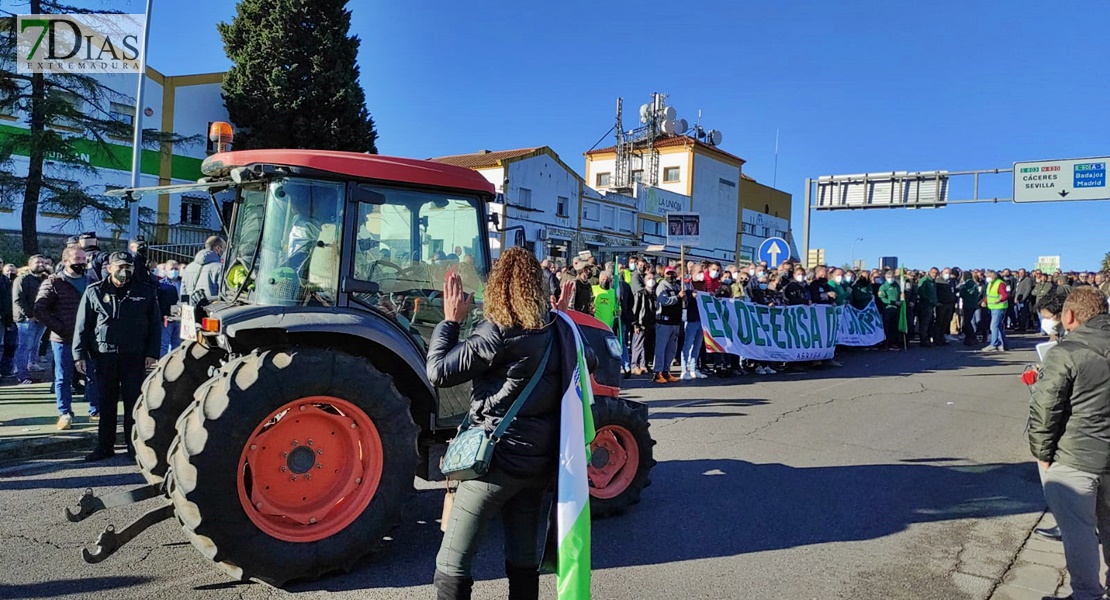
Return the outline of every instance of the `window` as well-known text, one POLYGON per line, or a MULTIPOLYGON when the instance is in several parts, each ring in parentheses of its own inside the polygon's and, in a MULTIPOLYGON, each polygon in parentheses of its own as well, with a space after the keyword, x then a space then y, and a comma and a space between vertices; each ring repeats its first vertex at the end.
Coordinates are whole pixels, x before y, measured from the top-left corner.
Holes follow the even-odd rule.
POLYGON ((585 221, 590 221, 597 222, 600 218, 600 204, 593 202, 582 202, 582 219, 585 221))
POLYGON ((754 234, 754 224, 746 222, 742 222, 741 229, 742 233, 747 233, 754 234))
POLYGON ((641 220, 640 225, 641 231, 643 234, 656 235, 663 235, 664 225, 663 223, 657 221, 647 220, 641 220))
POLYGON ((618 231, 632 233, 634 230, 636 212, 621 209, 619 213, 618 231))
POLYGON ((643 180, 643 170, 638 169, 631 171, 631 181, 637 183, 641 183, 643 180))
POLYGON ((680 181, 680 167, 667 167, 664 169, 663 178, 664 182, 676 182, 680 181))
POLYGON ((719 178, 719 185, 723 188, 728 187, 735 188, 737 184, 734 182, 723 178, 719 178))
POLYGON ((765 204, 765 207, 764 214, 770 214, 769 204, 765 204))
POLYGON ((517 204, 521 207, 526 208, 532 208, 532 191, 527 188, 519 188, 518 195, 518 200, 517 204))
POLYGON ((616 209, 611 206, 601 206, 601 224, 604 229, 613 230, 616 213, 616 209))
POLYGON ((182 196, 180 207, 180 224, 184 225, 199 226, 205 225, 204 211, 206 199, 201 198, 182 196))
POLYGON ((569 198, 564 196, 557 196, 557 217, 569 217, 568 210, 569 198))
POLYGON ((134 127, 135 107, 133 106, 115 102, 110 102, 110 115, 113 120, 123 123, 130 127, 134 127))
POLYGON ((84 101, 71 92, 55 89, 50 92, 50 96, 70 106, 63 108, 58 106, 53 115, 53 121, 49 124, 53 127, 76 131, 80 124, 79 120, 75 117, 84 111, 84 101))
POLYGON ((610 186, 611 177, 611 173, 607 172, 602 173, 598 173, 596 176, 596 187, 606 187, 610 186))

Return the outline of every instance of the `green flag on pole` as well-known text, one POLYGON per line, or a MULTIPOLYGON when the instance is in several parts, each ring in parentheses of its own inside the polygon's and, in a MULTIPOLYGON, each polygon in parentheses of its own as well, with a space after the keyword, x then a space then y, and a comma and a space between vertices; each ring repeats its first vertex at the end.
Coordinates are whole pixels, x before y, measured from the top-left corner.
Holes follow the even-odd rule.
POLYGON ((592 391, 584 350, 584 342, 577 326, 569 316, 560 311, 559 316, 569 324, 575 338, 576 367, 567 390, 563 393, 561 409, 560 446, 557 491, 557 600, 589 600, 591 575, 591 527, 587 470, 590 443, 595 435, 592 413, 592 391))

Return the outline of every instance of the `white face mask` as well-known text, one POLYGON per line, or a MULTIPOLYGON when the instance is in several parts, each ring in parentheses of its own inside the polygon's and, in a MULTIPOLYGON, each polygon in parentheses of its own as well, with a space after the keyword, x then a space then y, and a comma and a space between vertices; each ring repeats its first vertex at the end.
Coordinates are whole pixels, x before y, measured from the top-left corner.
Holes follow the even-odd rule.
POLYGON ((838 275, 834 277, 834 281, 839 284, 840 283, 844 280, 844 277, 840 275, 838 275))
POLYGON ((645 285, 648 290, 653 289, 655 282, 654 278, 646 278, 645 281, 645 285))
POLYGON ((719 276, 719 271, 715 270, 711 270, 709 273, 711 279, 717 279, 719 276))
POLYGON ((801 275, 797 275, 793 278, 798 282, 804 282, 805 278, 805 277, 801 275))
POLYGON ((847 275, 846 273, 843 278, 845 282, 850 283, 852 280, 853 279, 851 275, 847 275))
POLYGON ((942 276, 945 281, 949 280, 950 278, 950 274, 948 273, 943 273, 942 276))
POLYGON ((699 281, 699 282, 704 280, 704 274, 702 273, 698 273, 694 276, 693 280, 695 281, 699 281))
POLYGON ((748 272, 749 276, 755 276, 756 272, 756 270, 754 269, 749 269, 748 272))
POLYGON ((1045 334, 1052 335, 1056 333, 1056 330, 1059 325, 1059 321, 1053 319, 1047 318, 1042 318, 1041 323, 1041 329, 1045 334))
POLYGON ((995 278, 992 276, 988 276, 986 279, 987 283, 991 283, 993 282, 995 278))

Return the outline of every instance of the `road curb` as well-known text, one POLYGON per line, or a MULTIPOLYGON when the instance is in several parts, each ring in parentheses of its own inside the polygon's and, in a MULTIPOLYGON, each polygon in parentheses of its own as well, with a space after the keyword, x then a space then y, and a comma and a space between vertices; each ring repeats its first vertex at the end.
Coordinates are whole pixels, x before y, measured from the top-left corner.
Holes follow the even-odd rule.
POLYGON ((92 450, 95 445, 97 434, 96 430, 87 432, 77 432, 32 438, 20 438, 0 440, 0 462, 4 462, 75 450, 92 450))

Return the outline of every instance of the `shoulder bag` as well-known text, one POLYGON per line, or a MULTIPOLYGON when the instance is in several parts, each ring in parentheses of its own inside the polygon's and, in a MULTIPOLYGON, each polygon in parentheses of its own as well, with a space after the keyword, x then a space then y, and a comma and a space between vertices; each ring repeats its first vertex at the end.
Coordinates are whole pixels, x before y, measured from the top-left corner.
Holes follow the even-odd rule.
POLYGON ((464 481, 479 478, 488 473, 495 446, 514 419, 524 403, 534 390, 546 369, 552 348, 555 333, 553 330, 544 354, 539 366, 524 389, 513 403, 493 432, 487 434, 483 428, 470 428, 468 422, 464 424, 467 428, 460 431, 449 444, 441 463, 440 470, 449 480, 464 481))

